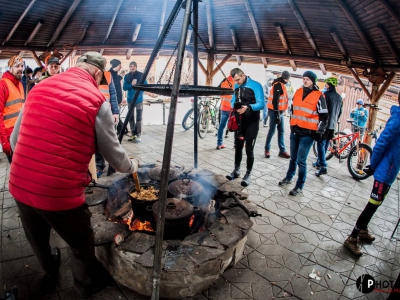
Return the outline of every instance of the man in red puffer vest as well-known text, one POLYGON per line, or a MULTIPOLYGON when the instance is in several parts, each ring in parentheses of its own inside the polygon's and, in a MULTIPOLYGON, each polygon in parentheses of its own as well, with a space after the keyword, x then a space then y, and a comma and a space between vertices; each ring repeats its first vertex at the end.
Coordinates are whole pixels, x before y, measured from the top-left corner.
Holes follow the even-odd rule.
POLYGON ((137 170, 138 161, 131 161, 118 141, 114 130, 110 107, 97 87, 105 82, 104 74, 106 61, 98 52, 87 52, 78 59, 76 67, 71 68, 65 72, 42 81, 31 90, 15 126, 11 139, 11 145, 14 150, 13 161, 10 172, 9 189, 16 201, 26 236, 39 262, 50 279, 57 280, 60 255, 58 247, 50 248, 49 241, 51 227, 67 242, 72 251, 71 261, 75 287, 80 297, 87 297, 107 286, 105 271, 100 266, 95 257, 94 244, 94 235, 90 222, 91 213, 85 201, 84 188, 92 180, 87 166, 97 149, 113 167, 120 172, 131 173, 137 170))

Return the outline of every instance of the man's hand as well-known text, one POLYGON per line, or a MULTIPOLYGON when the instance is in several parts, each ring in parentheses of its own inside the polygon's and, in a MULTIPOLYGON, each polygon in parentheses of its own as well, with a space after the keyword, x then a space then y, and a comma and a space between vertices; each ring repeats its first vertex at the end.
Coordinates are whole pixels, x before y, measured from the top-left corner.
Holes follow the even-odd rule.
POLYGON ((113 122, 114 124, 118 124, 119 120, 119 115, 117 114, 113 114, 112 116, 113 122))
POLYGON ((274 119, 276 124, 280 124, 281 120, 280 116, 280 112, 278 111, 274 111, 274 119))
POLYGON ((374 170, 372 170, 370 165, 367 165, 363 170, 367 175, 372 176, 374 174, 374 170))
POLYGON ((245 113, 248 109, 248 107, 247 106, 243 106, 239 109, 237 109, 237 111, 240 115, 241 114, 245 113))
POLYGON ((322 138, 323 134, 318 132, 316 132, 314 136, 314 140, 317 141, 317 142, 322 140, 322 138))

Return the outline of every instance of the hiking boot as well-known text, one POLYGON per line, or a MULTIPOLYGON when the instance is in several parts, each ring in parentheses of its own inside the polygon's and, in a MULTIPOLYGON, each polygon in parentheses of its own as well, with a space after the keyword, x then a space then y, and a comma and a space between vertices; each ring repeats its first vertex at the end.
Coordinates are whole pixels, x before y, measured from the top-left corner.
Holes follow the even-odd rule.
POLYGON ((364 241, 370 243, 372 243, 375 239, 375 237, 374 236, 370 234, 368 230, 360 230, 359 235, 358 233, 358 238, 360 241, 364 241))
POLYGON ((132 141, 136 140, 137 136, 135 135, 131 135, 128 139, 128 141, 132 141))
POLYGON ((241 183, 241 186, 246 187, 250 185, 251 175, 249 172, 246 172, 245 177, 244 175, 243 179, 241 183))
POLYGON ((314 174, 318 177, 321 175, 327 174, 327 168, 325 167, 321 167, 318 172, 317 172, 314 174))
POLYGON ((283 180, 279 181, 278 185, 279 184, 281 186, 286 185, 292 183, 292 180, 290 180, 285 177, 283 180))
POLYGON ((240 177, 240 170, 238 168, 234 168, 236 169, 231 173, 228 175, 226 175, 226 178, 229 180, 233 180, 240 177))
POLYGON ((344 245, 344 247, 348 249, 354 256, 359 257, 363 254, 362 253, 357 243, 358 240, 357 239, 350 236, 345 240, 344 245))
POLYGON ((216 149, 218 150, 226 148, 226 146, 222 144, 222 145, 217 146, 216 149))
POLYGON ((285 151, 278 154, 278 156, 282 158, 289 159, 290 158, 290 154, 289 154, 285 151))
POLYGON ((312 165, 314 168, 319 169, 320 169, 320 165, 316 162, 313 162, 312 165))
POLYGON ((289 195, 296 196, 301 195, 302 193, 302 189, 301 189, 297 187, 296 187, 290 191, 289 194, 289 195))
POLYGON ((270 158, 270 151, 265 151, 265 158, 270 158))

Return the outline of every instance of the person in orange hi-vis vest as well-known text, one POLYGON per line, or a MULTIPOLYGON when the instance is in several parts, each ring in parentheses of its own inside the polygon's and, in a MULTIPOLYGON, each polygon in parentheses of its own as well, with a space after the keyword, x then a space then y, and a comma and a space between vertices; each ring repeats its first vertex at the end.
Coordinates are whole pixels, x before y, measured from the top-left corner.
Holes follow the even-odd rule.
POLYGON ((290 159, 289 168, 287 172, 286 177, 279 182, 279 186, 290 184, 296 172, 296 167, 299 166, 298 178, 295 187, 288 193, 293 196, 301 195, 306 180, 307 172, 307 163, 306 161, 314 140, 320 141, 327 127, 328 119, 328 112, 325 98, 316 85, 317 79, 316 74, 311 71, 306 71, 303 75, 303 87, 299 88, 296 92, 293 99, 292 112, 290 122, 291 129, 290 140, 290 159))
POLYGON ((267 107, 268 107, 269 126, 269 130, 267 136, 265 146, 265 157, 270 158, 271 139, 274 135, 277 127, 278 133, 278 140, 279 152, 278 156, 287 159, 291 157, 286 151, 284 141, 284 113, 287 109, 289 100, 288 95, 285 84, 289 81, 290 77, 290 73, 287 71, 283 71, 281 76, 273 81, 269 94, 267 107))
MULTIPOLYGON (((226 147, 223 143, 223 133, 228 121, 229 113, 231 109, 231 101, 232 95, 223 95, 219 98, 221 99, 220 114, 220 122, 218 130, 217 139, 217 145, 216 149, 218 150, 226 148, 226 147)), ((223 80, 220 84, 219 87, 225 88, 233 90, 235 82, 233 81, 232 76, 229 76, 223 80)))
POLYGON ((19 56, 15 55, 10 58, 8 62, 9 71, 4 73, 0 81, 0 140, 3 151, 11 164, 12 158, 12 152, 10 144, 10 137, 19 114, 23 106, 24 100, 24 89, 21 82, 24 65, 23 59, 19 56))

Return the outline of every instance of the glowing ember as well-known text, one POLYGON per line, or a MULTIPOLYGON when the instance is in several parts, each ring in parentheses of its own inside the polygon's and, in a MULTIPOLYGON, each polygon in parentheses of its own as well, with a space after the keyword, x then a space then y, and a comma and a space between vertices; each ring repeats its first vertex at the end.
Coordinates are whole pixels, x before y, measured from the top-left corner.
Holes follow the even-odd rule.
POLYGON ((195 216, 193 215, 192 215, 189 222, 189 227, 193 227, 191 226, 193 225, 195 216))
POLYGON ((129 229, 132 231, 147 231, 154 232, 154 228, 153 230, 151 223, 148 221, 142 222, 138 219, 134 219, 132 223, 129 224, 129 229))

